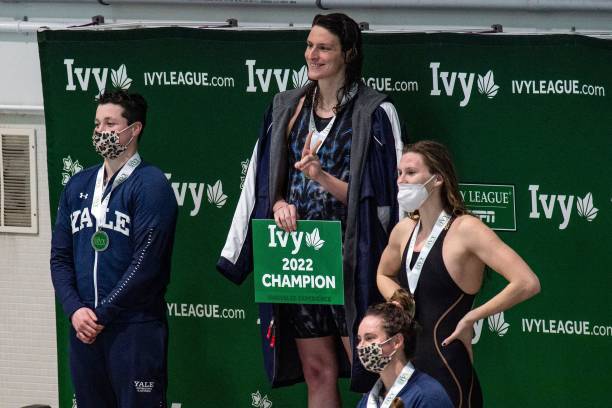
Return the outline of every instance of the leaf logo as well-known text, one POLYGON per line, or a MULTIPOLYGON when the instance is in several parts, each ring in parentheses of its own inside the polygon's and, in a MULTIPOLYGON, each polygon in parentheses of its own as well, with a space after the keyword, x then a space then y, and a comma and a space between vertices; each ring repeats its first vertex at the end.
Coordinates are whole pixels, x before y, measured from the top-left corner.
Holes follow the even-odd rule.
POLYGON ((293 70, 292 79, 293 84, 294 88, 300 88, 307 84, 309 82, 307 68, 304 64, 299 71, 297 71, 293 70))
POLYGON ((261 404, 262 397, 258 389, 256 392, 257 393, 251 393, 252 401, 252 406, 257 407, 259 407, 261 404))
POLYGON ((312 247, 317 251, 322 248, 325 242, 325 241, 320 239, 319 231, 316 227, 312 232, 313 233, 306 233, 306 243, 308 247, 312 247))
POLYGON ((489 70, 484 76, 478 75, 478 89, 479 93, 485 95, 490 99, 494 97, 497 93, 500 87, 494 83, 494 78, 493 71, 489 70))
POLYGON ((272 402, 268 399, 267 395, 261 396, 261 395, 258 389, 256 393, 251 393, 252 401, 251 405, 253 406, 251 407, 264 408, 269 408, 273 406, 272 402))
POLYGON ((66 185, 70 178, 75 174, 83 170, 83 166, 79 162, 78 160, 73 161, 71 157, 69 156, 62 159, 63 160, 62 185, 66 185))
POLYGON ((585 195, 585 198, 577 198, 577 207, 579 216, 586 218, 590 223, 597 215, 598 209, 593 206, 593 198, 590 192, 585 195))
POLYGON ((499 313, 488 317, 488 323, 490 331, 496 334, 501 337, 502 337, 506 334, 508 330, 510 325, 504 321, 504 311, 499 313))
POLYGON ((227 195, 223 194, 222 188, 222 184, 221 180, 217 180, 217 182, 213 185, 207 185, 207 193, 208 201, 219 208, 223 207, 225 204, 227 199, 227 195))
POLYGON ((246 175, 248 170, 250 160, 248 157, 246 160, 241 162, 241 173, 242 175, 246 175))
POLYGON ((112 83, 114 87, 126 90, 131 86, 132 80, 127 75, 127 70, 125 64, 123 64, 116 70, 111 69, 111 77, 112 83))
POLYGON ((261 406, 263 408, 268 408, 272 407, 273 404, 272 403, 268 398, 267 395, 264 395, 261 406))
POLYGON ((241 179, 240 185, 240 189, 242 190, 244 186, 244 182, 246 178, 246 174, 247 174, 250 161, 250 160, 248 157, 246 160, 241 162, 241 167, 242 167, 240 180, 241 179))

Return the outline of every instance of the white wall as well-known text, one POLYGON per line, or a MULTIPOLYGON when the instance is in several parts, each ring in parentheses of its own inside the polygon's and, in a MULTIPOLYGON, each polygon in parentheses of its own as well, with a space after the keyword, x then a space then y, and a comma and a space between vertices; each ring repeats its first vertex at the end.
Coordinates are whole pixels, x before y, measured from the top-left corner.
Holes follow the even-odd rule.
POLYGON ((16 105, 21 106, 26 105, 42 105, 42 94, 41 79, 38 52, 38 46, 34 35, 25 36, 19 35, 24 38, 17 38, 10 41, 2 38, 2 34, 0 34, 0 77, 0 105, 16 105))
POLYGON ((0 127, 35 128, 37 149, 36 157, 38 169, 38 210, 39 234, 33 235, 0 233, 0 408, 15 408, 37 403, 58 406, 54 297, 49 275, 50 226, 45 133, 42 116, 0 114, 0 127))
MULTIPOLYGON (((41 402, 57 408, 57 379, 53 289, 49 274, 50 225, 44 121, 42 115, 16 115, 14 109, 29 111, 43 105, 36 34, 18 32, 24 28, 16 25, 26 16, 30 23, 43 22, 60 26, 87 23, 93 15, 103 15, 108 23, 142 21, 173 22, 222 22, 229 18, 237 18, 241 27, 264 26, 308 26, 315 14, 325 12, 312 6, 230 6, 186 4, 177 5, 122 3, 109 6, 98 5, 94 0, 66 3, 46 1, 20 2, 0 0, 0 127, 36 127, 37 145, 39 234, 35 236, 0 233, 0 408, 14 408, 41 402)), ((442 29, 447 30, 486 29, 493 23, 503 24, 505 32, 569 32, 572 26, 579 32, 612 30, 612 8, 586 9, 582 6, 595 1, 559 1, 533 2, 529 4, 566 4, 566 9, 532 10, 511 8, 501 9, 467 9, 463 6, 428 8, 422 4, 403 9, 347 8, 329 11, 344 11, 357 20, 369 22, 372 29, 392 29, 415 30, 442 29)), ((512 3, 504 0, 488 0, 491 6, 512 3)), ((515 4, 526 3, 516 0, 515 4)))

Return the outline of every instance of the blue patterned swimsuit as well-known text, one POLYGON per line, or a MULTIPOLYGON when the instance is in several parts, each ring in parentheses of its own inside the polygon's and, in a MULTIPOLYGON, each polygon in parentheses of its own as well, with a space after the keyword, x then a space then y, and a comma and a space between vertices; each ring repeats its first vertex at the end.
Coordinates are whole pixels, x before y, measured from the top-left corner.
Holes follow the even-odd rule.
MULTIPOLYGON (((342 224, 342 229, 344 233, 347 211, 347 207, 330 193, 324 190, 320 184, 307 178, 301 171, 295 169, 294 164, 301 159, 303 149, 309 130, 310 107, 303 107, 291 131, 289 138, 289 170, 287 202, 296 205, 299 219, 314 220, 340 220, 342 224)), ((349 182, 350 155, 352 136, 352 118, 353 104, 351 100, 344 109, 338 114, 330 132, 318 152, 322 170, 345 182, 349 182)))
MULTIPOLYGON (((304 145, 309 132, 310 106, 304 106, 299 114, 289 135, 289 172, 286 202, 295 205, 298 213, 298 219, 311 220, 341 220, 343 240, 346 223, 347 209, 346 205, 337 199, 317 182, 309 179, 300 171, 294 168, 294 164, 301 159, 304 145)), ((295 338, 310 338, 323 337, 331 335, 348 336, 344 307, 339 305, 309 305, 295 304, 293 305, 283 305, 293 326, 295 338)), ((352 115, 354 102, 350 100, 337 116, 330 132, 318 151, 322 170, 345 182, 349 183, 350 156, 352 136, 352 115)), ((321 131, 330 120, 319 118, 318 123, 315 118, 317 130, 321 131)))

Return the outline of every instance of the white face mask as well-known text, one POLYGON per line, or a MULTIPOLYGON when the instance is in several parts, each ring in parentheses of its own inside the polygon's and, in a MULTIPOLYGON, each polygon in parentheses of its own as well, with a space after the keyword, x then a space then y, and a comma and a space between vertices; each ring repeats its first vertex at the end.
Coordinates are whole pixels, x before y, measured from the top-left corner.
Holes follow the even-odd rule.
POLYGON ((423 184, 412 184, 404 183, 398 184, 398 202, 400 207, 404 212, 411 213, 417 210, 425 201, 428 197, 429 193, 426 188, 425 185, 435 178, 435 175, 434 175, 423 184))

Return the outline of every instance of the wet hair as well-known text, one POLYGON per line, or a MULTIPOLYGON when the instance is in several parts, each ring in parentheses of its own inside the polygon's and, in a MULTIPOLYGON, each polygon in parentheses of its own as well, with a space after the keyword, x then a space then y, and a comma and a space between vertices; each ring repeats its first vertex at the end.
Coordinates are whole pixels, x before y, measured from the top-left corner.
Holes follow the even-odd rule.
MULTIPOLYGON (((315 16, 312 23, 312 27, 317 26, 324 28, 336 36, 339 40, 346 64, 345 79, 345 83, 338 91, 337 98, 339 104, 333 109, 337 113, 341 111, 343 107, 341 104, 344 96, 347 95, 353 86, 361 81, 362 73, 363 56, 361 31, 358 24, 352 19, 346 15, 341 13, 332 13, 327 15, 319 14, 315 16)), ((317 106, 319 93, 315 93, 317 86, 317 81, 312 81, 307 87, 305 102, 306 106, 310 106, 314 94, 314 106, 317 106)))
MULTIPOLYGON (((430 173, 439 175, 443 180, 443 184, 441 188, 441 196, 444 208, 448 212, 456 216, 469 214, 459 190, 457 173, 449 151, 446 146, 438 142, 427 140, 423 140, 415 143, 404 146, 403 154, 410 152, 420 154, 423 158, 425 164, 428 168, 430 173)), ((418 218, 418 209, 412 217, 413 218, 418 218)))
POLYGON ((370 306, 366 311, 365 316, 373 316, 381 318, 383 329, 389 338, 401 332, 404 339, 404 352, 407 359, 411 360, 414 355, 416 347, 416 338, 420 329, 417 323, 414 319, 415 304, 414 299, 410 293, 404 289, 398 289, 388 301, 370 306), (400 303, 399 306, 394 302, 400 303))
POLYGON ((104 92, 100 97, 97 105, 110 104, 120 105, 123 109, 122 116, 128 120, 128 126, 136 122, 141 122, 142 126, 142 129, 138 138, 140 142, 146 123, 147 110, 148 106, 147 103, 143 96, 137 93, 129 93, 124 90, 114 90, 112 91, 104 92))

